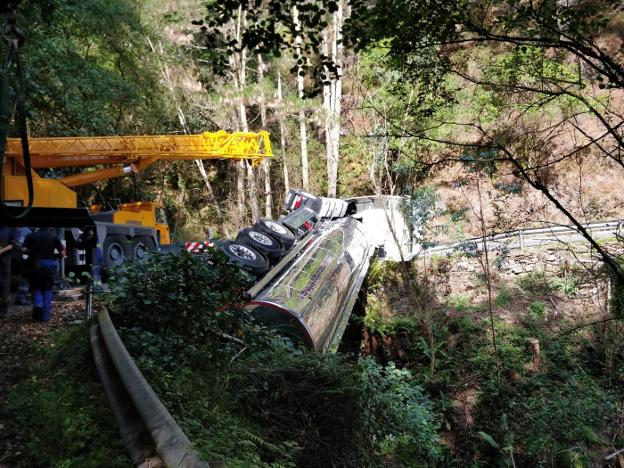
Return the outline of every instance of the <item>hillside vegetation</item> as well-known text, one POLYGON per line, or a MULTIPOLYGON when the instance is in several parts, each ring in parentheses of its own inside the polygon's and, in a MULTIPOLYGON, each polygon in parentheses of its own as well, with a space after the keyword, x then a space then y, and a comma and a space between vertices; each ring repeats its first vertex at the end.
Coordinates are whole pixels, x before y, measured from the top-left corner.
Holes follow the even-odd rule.
MULTIPOLYGON (((225 238, 260 217, 278 218, 287 188, 298 188, 323 196, 402 195, 405 213, 423 246, 456 241, 460 246, 448 257, 419 257, 405 264, 374 262, 355 308, 342 348, 334 355, 314 354, 244 318, 236 311, 251 280, 214 251, 197 256, 152 254, 144 263, 127 264, 110 276, 111 292, 103 300, 142 372, 205 460, 225 460, 228 466, 624 466, 624 232, 600 242, 582 224, 624 217, 624 10, 620 0, 532 1, 506 0, 313 0, 209 0, 21 0, 16 21, 28 39, 20 51, 24 68, 29 128, 31 136, 198 133, 217 130, 270 132, 274 156, 255 167, 243 162, 205 161, 206 179, 193 161, 155 164, 144 172, 79 188, 80 202, 154 200, 165 204, 175 241, 204 240, 208 227, 225 238), (516 229, 557 224, 574 225, 584 241, 513 252, 464 241, 516 229)), ((16 466, 128 466, 90 356, 85 326, 52 334, 29 351, 15 371, 2 409, 1 462, 16 466)), ((79 169, 49 169, 40 174, 57 178, 79 169)))

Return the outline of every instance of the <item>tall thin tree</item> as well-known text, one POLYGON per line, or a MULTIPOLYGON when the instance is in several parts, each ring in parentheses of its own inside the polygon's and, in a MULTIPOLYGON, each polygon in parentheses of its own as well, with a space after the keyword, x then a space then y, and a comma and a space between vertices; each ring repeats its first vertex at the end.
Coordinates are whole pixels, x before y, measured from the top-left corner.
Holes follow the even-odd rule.
MULTIPOLYGON (((258 82, 260 85, 259 96, 258 96, 262 129, 266 130, 268 128, 266 104, 263 88, 263 80, 265 68, 266 66, 262 58, 261 54, 257 54, 258 66, 258 82)), ((261 166, 263 172, 264 182, 265 217, 272 218, 272 195, 269 160, 267 158, 263 158, 261 166)))
POLYGON ((305 72, 303 66, 306 60, 303 54, 302 47, 303 40, 301 23, 299 19, 299 13, 297 7, 293 6, 292 12, 293 16, 293 20, 296 28, 296 35, 295 39, 297 67, 297 79, 298 97, 302 102, 299 111, 300 140, 301 146, 302 184, 303 190, 309 190, 309 172, 308 161, 307 138, 307 132, 305 112, 305 108, 303 104, 304 94, 304 76, 305 72))

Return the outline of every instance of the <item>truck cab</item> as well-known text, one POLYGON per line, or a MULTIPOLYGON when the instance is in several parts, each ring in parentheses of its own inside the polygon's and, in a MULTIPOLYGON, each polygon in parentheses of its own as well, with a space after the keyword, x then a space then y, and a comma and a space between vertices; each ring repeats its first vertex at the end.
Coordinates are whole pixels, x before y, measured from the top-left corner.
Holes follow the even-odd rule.
POLYGON ((91 206, 90 211, 95 221, 106 222, 122 225, 128 225, 146 227, 155 229, 157 238, 157 245, 167 245, 171 244, 171 238, 163 204, 156 202, 133 202, 119 204, 112 209, 107 210, 100 204, 91 206))

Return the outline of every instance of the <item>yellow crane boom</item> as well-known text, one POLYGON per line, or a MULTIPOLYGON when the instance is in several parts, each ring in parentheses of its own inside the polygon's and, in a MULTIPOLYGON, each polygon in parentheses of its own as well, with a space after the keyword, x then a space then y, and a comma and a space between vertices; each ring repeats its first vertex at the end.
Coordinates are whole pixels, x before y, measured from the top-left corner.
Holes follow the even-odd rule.
MULTIPOLYGON (((273 156, 268 131, 228 133, 222 130, 217 132, 206 132, 195 135, 118 136, 80 137, 57 137, 29 138, 30 159, 33 169, 45 168, 81 167, 103 165, 115 166, 72 175, 57 180, 69 188, 142 171, 158 160, 168 161, 204 159, 249 159, 255 166, 262 158, 273 156)), ((6 157, 21 160, 22 154, 20 139, 7 139, 6 157)))
MULTIPOLYGON (((237 132, 229 133, 221 130, 217 132, 206 132, 195 135, 118 136, 29 138, 32 168, 56 168, 131 163, 147 158, 161 160, 226 159, 247 159, 257 162, 263 158, 272 156, 272 152, 268 132, 237 132)), ((22 155, 20 140, 8 138, 6 156, 21 159, 22 155)))
MULTIPOLYGON (((35 184, 39 189, 35 196, 35 206, 55 206, 70 207, 75 205, 75 195, 66 189, 142 171, 158 160, 173 161, 207 159, 245 159, 256 165, 262 158, 273 156, 268 131, 228 133, 222 130, 193 135, 115 136, 81 137, 41 137, 28 139, 32 169, 107 166, 57 179, 41 179, 33 172, 35 184)), ((2 184, 3 200, 18 201, 27 199, 21 143, 19 139, 8 138, 2 184)))

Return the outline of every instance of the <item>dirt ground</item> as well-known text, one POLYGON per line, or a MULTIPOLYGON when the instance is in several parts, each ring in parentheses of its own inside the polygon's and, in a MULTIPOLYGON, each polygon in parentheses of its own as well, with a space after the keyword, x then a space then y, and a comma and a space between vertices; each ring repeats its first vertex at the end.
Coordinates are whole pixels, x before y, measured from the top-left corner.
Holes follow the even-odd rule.
MULTIPOLYGON (((34 344, 46 346, 50 332, 59 328, 71 326, 79 320, 84 319, 84 300, 76 300, 67 302, 55 301, 51 320, 46 323, 32 321, 30 306, 12 306, 6 318, 0 320, 0 409, 4 406, 8 395, 12 387, 22 378, 28 374, 28 357, 34 344)), ((9 468, 4 461, 10 456, 14 459, 17 454, 11 440, 7 436, 6 424, 0 411, 0 468, 9 468)))

